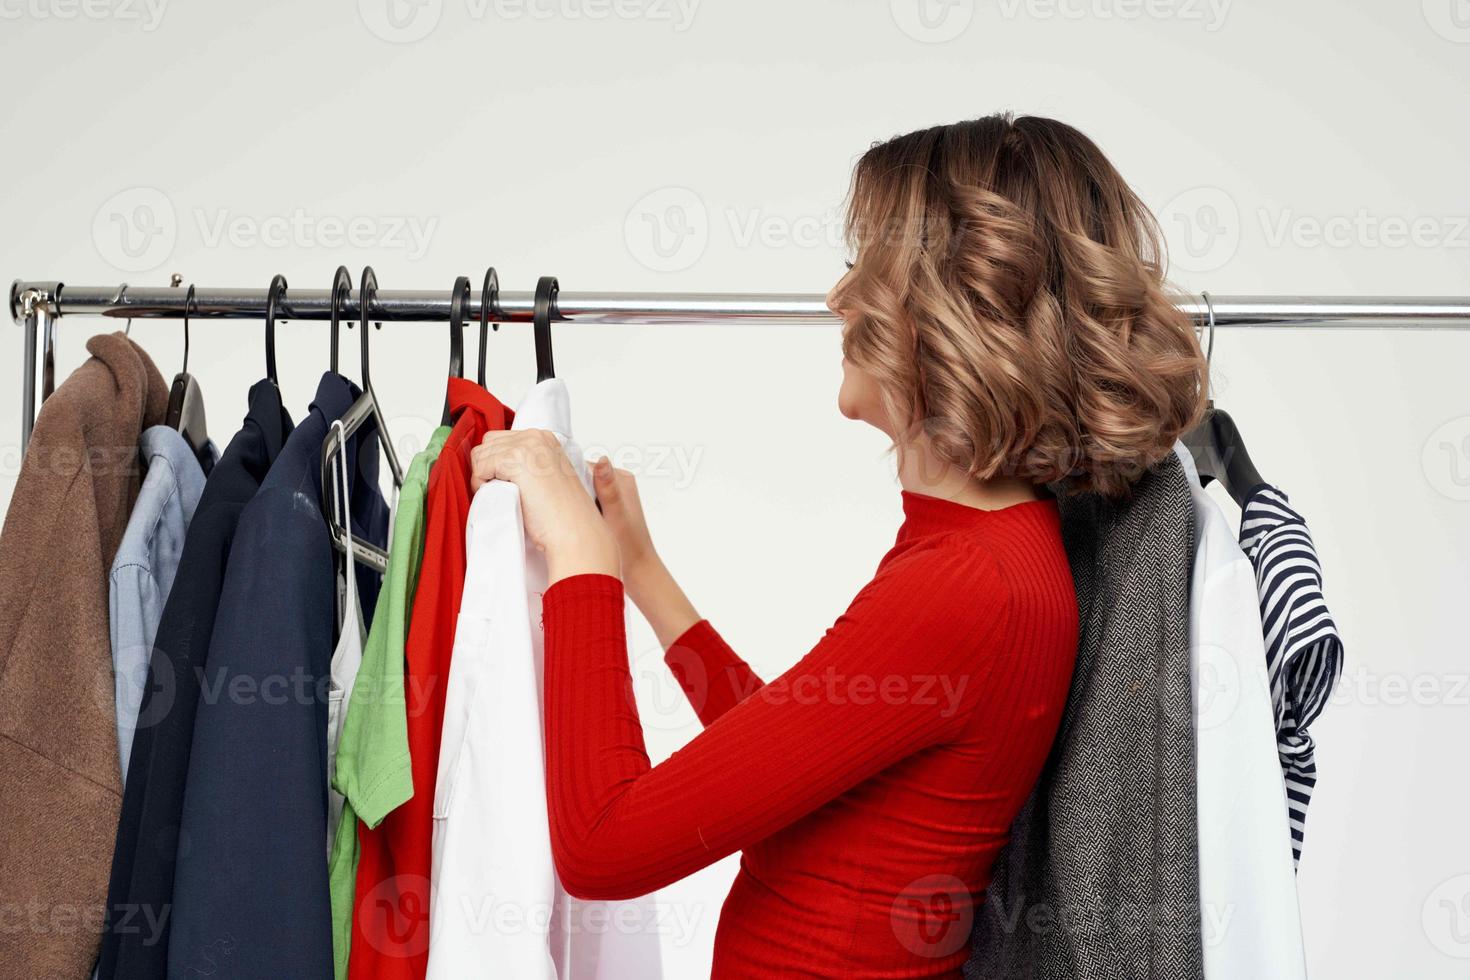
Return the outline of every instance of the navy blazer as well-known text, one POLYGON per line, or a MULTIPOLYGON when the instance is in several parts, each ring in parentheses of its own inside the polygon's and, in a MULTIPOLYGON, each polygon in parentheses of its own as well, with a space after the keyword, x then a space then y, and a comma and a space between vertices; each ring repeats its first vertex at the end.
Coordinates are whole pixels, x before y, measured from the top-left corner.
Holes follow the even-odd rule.
MULTIPOLYGON (((230 554, 201 694, 185 793, 169 944, 168 975, 329 980, 334 976, 327 869, 327 699, 336 623, 336 577, 333 553, 321 507, 321 451, 331 426, 360 394, 356 386, 330 371, 322 379, 308 415, 290 436, 262 486, 242 513, 230 554)), ((353 533, 382 547, 387 543, 388 508, 377 486, 377 437, 370 422, 349 441, 353 533)), ((359 567, 364 609, 372 609, 379 586, 377 574, 359 567)))

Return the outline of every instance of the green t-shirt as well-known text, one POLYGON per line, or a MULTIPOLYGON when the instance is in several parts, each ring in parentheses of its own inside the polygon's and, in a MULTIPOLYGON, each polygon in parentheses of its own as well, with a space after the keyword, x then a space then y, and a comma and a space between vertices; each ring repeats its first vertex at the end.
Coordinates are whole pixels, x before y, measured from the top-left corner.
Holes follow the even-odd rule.
POLYGON ((441 426, 435 430, 426 448, 414 457, 401 487, 387 566, 338 746, 334 787, 346 798, 329 859, 329 872, 335 977, 340 980, 347 978, 359 851, 357 820, 375 828, 390 812, 411 798, 413 793, 404 692, 405 646, 411 605, 421 565, 425 535, 425 496, 430 469, 452 429, 441 426))

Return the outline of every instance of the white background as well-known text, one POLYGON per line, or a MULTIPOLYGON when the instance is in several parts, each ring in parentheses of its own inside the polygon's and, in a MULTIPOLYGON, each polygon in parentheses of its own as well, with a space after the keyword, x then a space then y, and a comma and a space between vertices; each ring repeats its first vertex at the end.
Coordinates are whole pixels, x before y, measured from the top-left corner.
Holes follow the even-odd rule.
MULTIPOLYGON (((494 263, 509 290, 556 273, 566 290, 824 291, 842 268, 836 232, 851 164, 874 139, 1001 109, 1056 115, 1092 134, 1162 219, 1178 284, 1219 294, 1469 294, 1470 10, 1464 0, 1204 4, 1203 0, 919 1, 636 0, 392 1, 311 3, 108 0, 0 0, 1 274, 84 284, 162 284, 173 271, 201 284, 327 286, 334 266, 374 264, 384 288, 443 288, 494 263), (354 218, 356 242, 336 241, 354 218)), ((1470 848, 1465 831, 1470 659, 1463 629, 1470 588, 1470 332, 1221 331, 1215 349, 1215 396, 1239 421, 1259 466, 1310 519, 1326 570, 1326 591, 1347 642, 1348 670, 1338 698, 1316 727, 1321 775, 1299 881, 1311 969, 1318 978, 1461 977, 1470 971, 1470 848)), ((893 537, 900 504, 882 438, 837 416, 838 338, 836 327, 564 327, 556 332, 557 367, 572 389, 578 437, 640 471, 657 541, 698 605, 766 678, 793 662, 842 609, 893 537)), ((375 382, 405 451, 422 441, 439 412, 446 351, 442 328, 391 324, 375 336, 375 382)), ((192 358, 217 438, 229 438, 264 362, 258 325, 195 326, 192 358)), ((667 889, 666 975, 705 976, 720 902, 736 867, 732 858, 667 889)), ((664 756, 697 733, 640 621, 632 649, 652 755, 664 756)), ((326 326, 290 323, 280 338, 283 389, 299 417, 326 362, 326 326)), ((1 330, 0 499, 8 501, 19 463, 20 330, 1 330)), ((492 338, 491 388, 512 404, 534 379, 528 328, 513 325, 492 338)), ((171 377, 182 355, 179 325, 135 323, 132 332, 171 377)), ((78 364, 96 319, 62 321, 60 375, 78 364)))

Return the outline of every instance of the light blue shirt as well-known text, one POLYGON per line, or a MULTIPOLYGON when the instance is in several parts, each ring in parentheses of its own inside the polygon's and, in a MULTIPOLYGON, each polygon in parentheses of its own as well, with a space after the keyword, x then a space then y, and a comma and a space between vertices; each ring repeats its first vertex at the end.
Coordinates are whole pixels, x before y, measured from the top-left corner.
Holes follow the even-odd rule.
MULTIPOLYGON (((115 707, 121 770, 125 783, 140 704, 146 685, 153 646, 162 610, 180 561, 187 529, 207 481, 201 465, 180 433, 166 425, 154 425, 141 434, 138 451, 147 471, 110 571, 110 632, 115 684, 115 707)), ((211 457, 219 456, 210 444, 211 457)))

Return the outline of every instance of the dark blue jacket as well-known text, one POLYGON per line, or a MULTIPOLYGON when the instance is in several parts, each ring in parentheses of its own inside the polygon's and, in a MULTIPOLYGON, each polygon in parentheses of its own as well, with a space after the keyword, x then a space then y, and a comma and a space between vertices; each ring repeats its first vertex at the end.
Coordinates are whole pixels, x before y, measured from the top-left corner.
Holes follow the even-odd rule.
MULTIPOLYGON (((168 957, 170 977, 236 977, 251 980, 332 980, 333 969, 327 866, 327 699, 336 620, 334 558, 321 508, 320 452, 331 427, 360 393, 339 374, 324 375, 308 415, 290 436, 261 488, 242 513, 231 551, 201 692, 184 802, 168 957)), ((370 424, 349 440, 353 534, 384 547, 387 535, 387 507, 377 487, 377 446, 370 424)), ((379 585, 374 574, 360 597, 365 609, 372 609, 379 585)))

